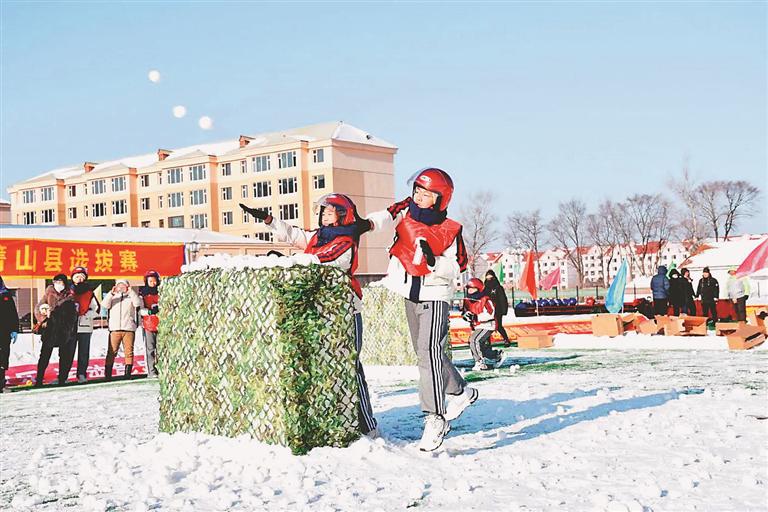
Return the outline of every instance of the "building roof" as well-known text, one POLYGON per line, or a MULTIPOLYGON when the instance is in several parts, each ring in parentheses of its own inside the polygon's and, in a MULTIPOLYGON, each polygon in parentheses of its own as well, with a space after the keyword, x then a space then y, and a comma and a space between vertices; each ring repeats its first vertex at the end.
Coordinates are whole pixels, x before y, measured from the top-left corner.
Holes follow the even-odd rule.
POLYGON ((768 235, 754 235, 756 236, 743 237, 726 241, 714 242, 710 241, 705 244, 707 248, 696 253, 679 265, 694 270, 699 270, 705 267, 709 267, 713 270, 718 269, 724 269, 732 267, 738 267, 744 260, 768 235))
POLYGON ((47 226, 3 224, 0 228, 0 239, 19 238, 23 239, 80 241, 117 242, 156 242, 187 243, 191 242, 206 243, 228 243, 264 245, 268 242, 204 230, 191 229, 114 227, 47 226))
MULTIPOLYGON (((250 140, 245 150, 256 146, 265 147, 299 141, 337 140, 393 149, 398 149, 395 145, 372 135, 358 128, 340 121, 324 123, 273 132, 249 135, 250 140)), ((164 161, 170 161, 195 156, 218 156, 235 154, 241 151, 239 137, 218 142, 193 145, 169 150, 170 155, 164 161)), ((124 157, 97 163, 89 174, 122 167, 140 169, 157 163, 158 159, 157 152, 124 157)), ((16 186, 54 179, 64 179, 85 174, 84 166, 80 164, 57 168, 12 185, 16 186)))

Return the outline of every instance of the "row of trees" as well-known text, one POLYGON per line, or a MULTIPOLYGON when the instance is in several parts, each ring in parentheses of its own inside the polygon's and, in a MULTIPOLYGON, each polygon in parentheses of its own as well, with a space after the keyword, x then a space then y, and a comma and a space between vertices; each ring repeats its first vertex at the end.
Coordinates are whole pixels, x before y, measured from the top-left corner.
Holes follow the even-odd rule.
MULTIPOLYGON (((650 265, 654 268, 660 255, 659 248, 674 238, 689 241, 694 248, 705 238, 712 237, 719 240, 733 234, 738 222, 755 214, 755 207, 760 196, 760 189, 745 181, 727 180, 696 183, 692 180, 686 164, 679 178, 670 180, 668 187, 674 193, 671 197, 664 194, 634 194, 621 201, 603 200, 592 213, 582 199, 573 199, 559 203, 557 212, 549 221, 543 217, 540 209, 513 212, 500 229, 495 206, 495 194, 489 191, 474 192, 460 210, 460 219, 464 227, 464 237, 470 259, 470 271, 475 275, 479 255, 498 242, 539 252, 549 248, 561 249, 590 246, 597 246, 606 257, 602 274, 605 281, 617 248, 622 246, 637 247, 627 253, 631 278, 634 268, 642 270, 648 256, 655 261, 650 265)), ((568 260, 576 271, 580 284, 585 284, 585 263, 579 251, 566 251, 568 260)), ((541 268, 538 262, 537 275, 541 279, 541 268)))

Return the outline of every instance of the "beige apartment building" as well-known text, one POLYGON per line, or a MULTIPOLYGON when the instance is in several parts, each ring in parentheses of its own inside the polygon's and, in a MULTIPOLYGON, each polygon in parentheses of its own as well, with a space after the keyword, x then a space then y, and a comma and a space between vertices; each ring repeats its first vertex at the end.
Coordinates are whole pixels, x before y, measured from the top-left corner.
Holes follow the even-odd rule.
MULTIPOLYGON (((221 142, 173 149, 159 148, 156 152, 104 162, 86 161, 81 165, 56 169, 9 187, 12 223, 34 225, 99 226, 204 229, 271 242, 271 234, 266 226, 243 213, 237 203, 267 208, 273 216, 306 229, 317 228, 317 216, 312 209, 315 200, 330 192, 349 194, 362 213, 387 208, 394 200, 394 157, 398 147, 341 121, 276 132, 245 136, 221 142)), ((391 241, 392 233, 370 233, 361 239, 359 273, 378 275, 385 273, 387 259, 386 248, 391 241)))

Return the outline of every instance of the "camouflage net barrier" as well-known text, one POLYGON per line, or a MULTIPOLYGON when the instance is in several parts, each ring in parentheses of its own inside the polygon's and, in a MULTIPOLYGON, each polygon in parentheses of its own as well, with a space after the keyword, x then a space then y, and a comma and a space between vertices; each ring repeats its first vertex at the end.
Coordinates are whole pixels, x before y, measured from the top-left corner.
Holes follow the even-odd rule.
POLYGON ((361 357, 362 364, 383 365, 416 365, 417 361, 411 340, 406 316, 403 298, 381 286, 367 286, 363 292, 363 347, 361 357))
POLYGON ((357 384, 355 373, 354 324, 348 277, 337 268, 317 265, 233 270, 214 269, 191 272, 164 280, 160 297, 161 316, 158 352, 160 380, 160 430, 164 432, 199 432, 233 437, 247 433, 260 441, 287 446, 296 454, 302 454, 317 446, 346 446, 359 437, 357 384))

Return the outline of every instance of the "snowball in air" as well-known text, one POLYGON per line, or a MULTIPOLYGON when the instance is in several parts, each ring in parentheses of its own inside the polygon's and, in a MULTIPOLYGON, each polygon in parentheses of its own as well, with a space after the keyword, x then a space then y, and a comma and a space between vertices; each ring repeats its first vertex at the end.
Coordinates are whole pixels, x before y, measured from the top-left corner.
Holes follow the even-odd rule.
POLYGON ((203 116, 199 119, 198 123, 201 129, 207 130, 211 129, 213 124, 213 120, 208 116, 203 116))
POLYGON ((148 78, 151 82, 155 83, 159 82, 160 78, 160 72, 157 70, 150 70, 148 74, 148 78))
POLYGON ((186 115, 187 111, 186 107, 182 105, 178 105, 173 107, 173 113, 174 117, 178 118, 182 118, 186 115))

